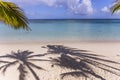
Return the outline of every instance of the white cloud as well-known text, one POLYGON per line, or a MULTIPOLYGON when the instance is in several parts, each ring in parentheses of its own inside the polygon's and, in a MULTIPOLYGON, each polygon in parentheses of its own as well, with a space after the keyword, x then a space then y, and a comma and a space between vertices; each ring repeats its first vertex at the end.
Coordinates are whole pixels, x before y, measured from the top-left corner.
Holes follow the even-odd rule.
POLYGON ((92 5, 91 0, 82 0, 80 4, 80 0, 68 0, 67 5, 68 9, 75 13, 76 14, 92 14, 94 10, 93 9, 92 5))
MULTIPOLYGON (((107 13, 111 13, 111 8, 117 3, 115 2, 111 4, 102 8, 101 11, 107 13)), ((114 13, 116 14, 120 14, 120 10, 119 10, 114 13)), ((120 3, 120 0, 118 0, 119 1, 120 3)))
POLYGON ((110 8, 109 8, 106 6, 102 8, 101 11, 106 12, 110 12, 110 8))
POLYGON ((53 7, 65 7, 70 11, 76 14, 92 14, 94 10, 93 11, 92 1, 90 0, 33 0, 35 1, 31 0, 8 0, 6 1, 10 1, 18 3, 22 5, 22 4, 25 5, 30 5, 28 6, 35 5, 43 4, 53 7))
POLYGON ((47 4, 49 6, 54 6, 56 2, 56 0, 37 0, 40 2, 47 4))

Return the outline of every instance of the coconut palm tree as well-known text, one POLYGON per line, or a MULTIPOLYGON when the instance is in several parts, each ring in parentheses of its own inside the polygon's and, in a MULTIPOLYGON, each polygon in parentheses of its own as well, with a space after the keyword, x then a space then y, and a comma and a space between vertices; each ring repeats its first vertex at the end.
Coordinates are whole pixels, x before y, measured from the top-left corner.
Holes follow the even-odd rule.
POLYGON ((17 5, 11 2, 7 2, 0 0, 0 21, 8 25, 9 26, 13 27, 11 28, 17 29, 24 28, 22 29, 30 30, 30 29, 27 24, 28 24, 28 21, 23 12, 17 5))
POLYGON ((0 62, 2 65, 0 67, 0 71, 1 69, 3 73, 5 73, 7 69, 11 66, 16 65, 18 64, 19 66, 18 65, 19 76, 19 80, 25 80, 25 77, 28 72, 26 69, 27 67, 28 69, 33 75, 35 79, 36 80, 40 80, 38 76, 34 70, 32 69, 34 68, 42 70, 45 70, 43 68, 34 64, 33 61, 48 61, 50 60, 39 59, 35 59, 35 58, 44 56, 47 54, 40 54, 34 55, 33 52, 27 51, 28 50, 24 51, 19 51, 19 50, 16 52, 10 52, 13 54, 8 54, 1 56, 0 55, 0 59, 6 59, 4 60, 0 60, 0 62), (14 59, 10 61, 9 60, 9 59, 14 59))
POLYGON ((88 78, 91 80, 95 80, 97 79, 95 78, 102 80, 106 80, 105 77, 104 77, 98 72, 101 71, 105 71, 107 73, 113 74, 117 76, 120 76, 120 69, 117 67, 115 67, 108 64, 115 64, 113 65, 117 64, 119 65, 120 63, 113 61, 101 58, 102 57, 104 56, 94 54, 88 53, 90 51, 84 50, 78 50, 74 48, 71 48, 60 45, 49 45, 47 46, 48 50, 48 53, 51 54, 56 54, 60 56, 56 58, 54 58, 50 57, 52 64, 51 66, 54 67, 54 66, 58 66, 65 69, 71 69, 72 71, 60 74, 60 75, 62 79, 66 76, 69 76, 82 77, 87 79, 88 78), (92 79, 93 76, 95 79, 92 79), (96 70, 97 67, 97 72, 96 70))

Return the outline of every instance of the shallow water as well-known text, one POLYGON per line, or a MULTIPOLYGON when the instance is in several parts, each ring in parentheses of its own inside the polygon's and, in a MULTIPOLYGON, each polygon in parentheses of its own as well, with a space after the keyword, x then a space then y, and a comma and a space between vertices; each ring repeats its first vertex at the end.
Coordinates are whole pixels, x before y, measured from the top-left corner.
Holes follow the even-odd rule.
POLYGON ((120 41, 120 20, 109 20, 105 19, 107 20, 30 20, 30 24, 29 25, 32 30, 33 31, 16 30, 13 29, 7 26, 2 23, 0 23, 0 41, 55 41, 53 40, 58 41, 120 41))

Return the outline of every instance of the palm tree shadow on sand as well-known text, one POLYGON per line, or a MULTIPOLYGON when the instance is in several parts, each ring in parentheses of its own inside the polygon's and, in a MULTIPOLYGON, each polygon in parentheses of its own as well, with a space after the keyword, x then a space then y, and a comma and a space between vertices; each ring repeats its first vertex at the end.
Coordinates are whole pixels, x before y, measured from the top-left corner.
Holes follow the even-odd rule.
POLYGON ((26 80, 25 77, 28 72, 26 69, 27 67, 28 69, 32 74, 34 76, 35 80, 40 80, 38 76, 34 70, 32 69, 35 68, 39 70, 45 70, 43 68, 34 64, 33 61, 48 61, 50 60, 40 59, 35 59, 35 58, 44 56, 47 54, 35 54, 37 55, 33 54, 33 52, 26 50, 27 51, 22 51, 18 50, 17 52, 11 52, 11 54, 8 54, 1 56, 0 55, 0 59, 7 59, 5 60, 0 60, 0 63, 4 65, 1 65, 0 67, 0 71, 1 69, 3 73, 5 73, 7 69, 11 66, 16 65, 18 64, 19 66, 18 65, 19 76, 19 80, 26 80), (8 60, 10 59, 13 59, 13 61, 8 60))
POLYGON ((104 56, 88 53, 90 51, 84 50, 78 50, 74 48, 64 47, 66 46, 60 45, 48 45, 45 47, 43 48, 48 48, 48 54, 54 54, 52 55, 56 54, 60 56, 56 58, 50 57, 52 65, 50 66, 54 67, 55 65, 65 69, 70 69, 75 71, 73 71, 62 73, 60 75, 62 80, 63 79, 65 78, 63 77, 70 76, 79 77, 83 77, 87 80, 88 78, 92 80, 96 80, 91 77, 93 77, 97 79, 104 80, 106 80, 106 78, 101 75, 96 71, 95 71, 96 69, 94 68, 97 68, 101 70, 106 71, 108 73, 113 74, 117 76, 120 76, 120 69, 116 67, 114 67, 108 64, 117 64, 119 65, 120 63, 113 61, 102 58, 100 57, 104 57, 104 56))

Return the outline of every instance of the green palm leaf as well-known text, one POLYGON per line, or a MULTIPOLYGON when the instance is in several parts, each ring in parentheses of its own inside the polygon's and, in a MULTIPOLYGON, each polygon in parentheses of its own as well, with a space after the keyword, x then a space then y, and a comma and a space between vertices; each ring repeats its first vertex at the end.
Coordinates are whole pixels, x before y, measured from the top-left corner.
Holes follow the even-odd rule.
POLYGON ((15 29, 19 29, 22 28, 28 30, 30 29, 27 24, 28 24, 27 18, 24 16, 23 12, 16 4, 9 2, 0 1, 0 21, 1 21, 15 29))
POLYGON ((116 3, 112 8, 112 14, 119 10, 120 8, 120 2, 116 3))

